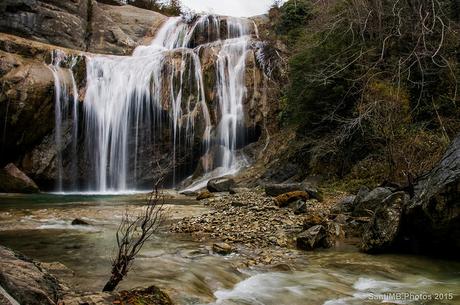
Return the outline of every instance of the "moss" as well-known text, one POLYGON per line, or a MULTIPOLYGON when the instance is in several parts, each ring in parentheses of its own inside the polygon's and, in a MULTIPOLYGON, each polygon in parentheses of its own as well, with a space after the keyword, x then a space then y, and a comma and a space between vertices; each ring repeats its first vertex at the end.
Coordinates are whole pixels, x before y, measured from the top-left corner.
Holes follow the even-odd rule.
POLYGON ((113 302, 113 304, 128 305, 173 305, 173 303, 169 296, 165 292, 154 286, 145 289, 141 289, 128 291, 124 291, 120 292, 118 299, 113 302))

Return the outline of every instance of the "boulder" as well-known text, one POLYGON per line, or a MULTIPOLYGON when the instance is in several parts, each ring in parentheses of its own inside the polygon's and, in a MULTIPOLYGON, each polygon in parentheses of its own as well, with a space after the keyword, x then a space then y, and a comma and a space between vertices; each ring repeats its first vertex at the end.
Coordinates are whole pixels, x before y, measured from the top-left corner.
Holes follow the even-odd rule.
POLYGON ((275 198, 276 202, 279 207, 285 207, 289 205, 289 203, 300 200, 305 201, 309 200, 309 194, 303 191, 295 191, 286 193, 280 195, 275 198))
POLYGON ((355 198, 354 203, 355 204, 361 201, 368 195, 371 190, 366 186, 361 186, 355 198))
POLYGON ((344 198, 340 201, 335 204, 331 209, 331 213, 335 214, 348 213, 352 211, 353 209, 353 205, 357 196, 355 196, 351 195, 353 196, 348 196, 344 198))
POLYGON ((310 196, 310 197, 321 201, 322 197, 319 191, 315 188, 307 184, 303 183, 281 183, 277 184, 265 184, 265 191, 266 195, 274 197, 287 193, 296 191, 300 191, 307 192, 310 196))
POLYGON ((232 178, 228 178, 222 177, 220 178, 215 178, 208 181, 207 186, 208 191, 213 192, 230 192, 233 188, 237 187, 235 182, 232 178))
POLYGON ((290 204, 289 205, 293 211, 295 215, 298 215, 307 213, 307 204, 305 201, 301 200, 298 200, 290 204))
POLYGON ((202 200, 214 197, 214 193, 213 195, 212 193, 208 191, 204 191, 200 193, 199 193, 197 197, 196 196, 196 200, 202 200))
POLYGON ((0 192, 13 193, 38 193, 39 189, 35 182, 31 179, 14 165, 15 164, 10 163, 0 170, 0 192))
POLYGON ((333 222, 323 222, 323 224, 318 224, 311 227, 297 236, 296 241, 298 249, 305 250, 309 251, 318 248, 330 248, 335 246, 337 240, 344 237, 344 233, 340 224, 333 222))
POLYGON ((392 194, 392 190, 383 187, 379 187, 369 192, 367 195, 365 195, 363 199, 360 199, 361 196, 357 196, 357 197, 354 203, 353 213, 352 211, 353 216, 368 216, 373 214, 376 210, 385 198, 386 198, 392 194))
POLYGON ((303 229, 306 230, 313 226, 325 224, 327 223, 327 219, 321 216, 316 214, 311 214, 313 215, 307 215, 304 220, 303 225, 303 229))
POLYGON ((85 226, 90 225, 89 223, 81 219, 78 218, 74 219, 71 223, 71 225, 81 225, 85 226))
POLYGON ((231 254, 234 250, 233 249, 229 244, 225 243, 214 243, 212 247, 213 252, 222 255, 227 255, 231 254))
POLYGON ((343 239, 345 235, 345 234, 342 228, 342 225, 334 221, 328 221, 326 227, 326 236, 324 240, 323 241, 323 247, 326 248, 330 248, 335 246, 338 240, 343 239))
POLYGON ((362 238, 361 249, 366 252, 373 253, 383 252, 393 247, 399 233, 403 208, 409 200, 409 196, 404 192, 396 192, 387 197, 377 208, 370 222, 365 230, 362 238))
POLYGON ((0 245, 0 286, 4 288, 18 303, 26 305, 56 305, 59 301, 62 295, 63 288, 57 279, 40 266, 40 264, 22 255, 0 245))
POLYGON ((442 256, 448 256, 458 258, 458 254, 460 250, 460 134, 453 141, 449 147, 441 160, 430 172, 419 178, 414 187, 414 195, 404 212, 400 238, 410 245, 410 251, 418 253, 431 254, 442 256))

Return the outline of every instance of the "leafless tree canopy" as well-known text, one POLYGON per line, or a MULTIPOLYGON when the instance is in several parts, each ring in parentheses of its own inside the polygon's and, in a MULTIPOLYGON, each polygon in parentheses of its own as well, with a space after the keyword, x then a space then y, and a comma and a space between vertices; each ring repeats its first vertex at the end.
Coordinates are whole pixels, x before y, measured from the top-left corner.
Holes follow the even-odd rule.
POLYGON ((147 241, 156 233, 164 218, 164 199, 156 187, 155 190, 150 194, 146 205, 138 215, 132 215, 126 211, 117 230, 116 236, 117 244, 117 252, 112 262, 111 277, 104 287, 102 291, 113 291, 126 275, 132 266, 135 258, 147 241))

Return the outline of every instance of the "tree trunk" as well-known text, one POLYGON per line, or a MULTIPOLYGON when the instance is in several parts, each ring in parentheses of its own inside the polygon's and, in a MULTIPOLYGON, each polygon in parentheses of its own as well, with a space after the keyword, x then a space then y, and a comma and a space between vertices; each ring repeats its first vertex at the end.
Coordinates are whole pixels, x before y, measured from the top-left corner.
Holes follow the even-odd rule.
POLYGON ((103 289, 103 292, 113 292, 118 285, 121 281, 123 277, 122 277, 118 275, 112 275, 108 282, 105 285, 103 289))

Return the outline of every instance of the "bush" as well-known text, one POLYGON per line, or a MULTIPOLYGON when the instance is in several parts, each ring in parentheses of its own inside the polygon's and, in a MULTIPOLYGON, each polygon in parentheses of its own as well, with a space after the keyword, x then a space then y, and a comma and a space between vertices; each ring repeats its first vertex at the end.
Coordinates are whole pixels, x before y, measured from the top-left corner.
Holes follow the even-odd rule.
POLYGON ((295 6, 295 1, 291 0, 281 7, 276 30, 286 36, 292 54, 289 63, 289 80, 282 100, 285 105, 280 116, 283 124, 297 126, 298 134, 314 143, 311 148, 310 170, 316 171, 326 168, 338 175, 353 175, 357 177, 356 165, 375 160, 380 163, 374 174, 384 179, 403 181, 409 175, 418 175, 431 166, 445 146, 448 138, 454 136, 460 129, 460 116, 458 88, 460 73, 458 50, 460 46, 460 26, 458 20, 457 1, 443 0, 434 2, 419 0, 398 1, 356 0, 301 2, 306 6, 295 6))

